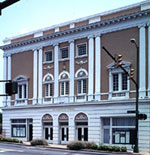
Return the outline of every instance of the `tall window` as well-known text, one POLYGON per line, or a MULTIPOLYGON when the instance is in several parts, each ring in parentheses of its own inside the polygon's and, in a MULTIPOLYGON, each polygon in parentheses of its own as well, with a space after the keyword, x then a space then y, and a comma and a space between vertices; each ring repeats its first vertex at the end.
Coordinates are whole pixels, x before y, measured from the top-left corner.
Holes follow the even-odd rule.
POLYGON ((87 48, 86 50, 87 46, 86 48, 86 43, 82 44, 77 45, 77 53, 78 51, 77 55, 79 56, 83 56, 87 54, 87 48))
POLYGON ((78 94, 82 94, 86 93, 86 79, 81 79, 83 80, 78 80, 77 83, 77 92, 78 94))
POLYGON ((47 84, 45 84, 45 97, 53 96, 53 84, 51 83, 47 84))
POLYGON ((113 91, 118 91, 119 90, 119 86, 118 88, 119 85, 118 80, 119 80, 118 78, 118 74, 113 74, 113 91))
POLYGON ((60 59, 64 59, 69 58, 69 56, 68 47, 64 47, 66 48, 61 48, 60 51, 60 59))
POLYGON ((53 61, 53 55, 52 51, 47 51, 49 52, 45 52, 45 61, 53 61))
POLYGON ((27 95, 26 97, 27 92, 25 91, 27 91, 26 86, 27 88, 26 84, 21 84, 23 85, 18 85, 18 98, 21 99, 26 99, 27 95))
POLYGON ((62 96, 69 95, 69 81, 64 81, 66 82, 60 82, 60 95, 62 96))

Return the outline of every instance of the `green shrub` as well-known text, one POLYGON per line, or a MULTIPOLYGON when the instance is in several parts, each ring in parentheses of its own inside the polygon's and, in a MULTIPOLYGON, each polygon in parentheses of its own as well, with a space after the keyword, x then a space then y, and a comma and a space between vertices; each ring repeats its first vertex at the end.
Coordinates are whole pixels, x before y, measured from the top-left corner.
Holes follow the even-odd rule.
POLYGON ((83 142, 77 141, 71 141, 73 142, 69 142, 67 145, 67 148, 71 150, 80 150, 85 148, 85 144, 83 142))
POLYGON ((120 148, 121 152, 127 152, 127 148, 126 147, 122 147, 120 148))
POLYGON ((48 145, 48 142, 46 140, 40 139, 35 139, 31 141, 31 145, 33 146, 40 145, 48 145))
POLYGON ((98 150, 108 150, 108 147, 110 146, 104 145, 99 145, 98 148, 98 150))
POLYGON ((86 149, 91 149, 92 146, 97 144, 94 142, 83 142, 86 149))
POLYGON ((8 142, 12 142, 19 143, 19 140, 14 138, 13 139, 9 137, 5 138, 6 137, 0 137, 0 140, 3 141, 8 142))
POLYGON ((108 151, 113 151, 113 147, 112 146, 108 146, 108 151))
POLYGON ((91 149, 96 149, 94 150, 98 149, 98 146, 96 144, 92 144, 91 147, 91 149))
POLYGON ((112 152, 113 151, 119 152, 120 151, 120 147, 118 146, 113 146, 112 148, 112 152))

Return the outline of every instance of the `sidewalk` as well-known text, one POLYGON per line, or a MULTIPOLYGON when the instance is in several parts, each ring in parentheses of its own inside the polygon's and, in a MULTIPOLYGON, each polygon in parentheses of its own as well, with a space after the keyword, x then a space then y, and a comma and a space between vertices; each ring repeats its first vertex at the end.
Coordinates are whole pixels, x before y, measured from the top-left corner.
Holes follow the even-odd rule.
MULTIPOLYGON (((61 149, 67 149, 67 145, 63 145, 53 144, 49 144, 49 145, 45 147, 47 147, 61 149)), ((144 152, 136 153, 131 152, 133 151, 128 151, 127 153, 135 155, 150 155, 150 153, 142 153, 144 152)), ((31 145, 30 142, 23 142, 24 145, 31 145)), ((86 151, 88 151, 87 149, 86 151)), ((95 152, 95 151, 94 150, 94 152, 95 152)), ((118 154, 118 153, 117 152, 117 154, 118 154)))
MULTIPOLYGON (((67 149, 67 145, 58 145, 52 144, 48 144, 47 148, 48 147, 54 148, 67 149)), ((30 142, 23 142, 24 145, 30 145, 30 142)))

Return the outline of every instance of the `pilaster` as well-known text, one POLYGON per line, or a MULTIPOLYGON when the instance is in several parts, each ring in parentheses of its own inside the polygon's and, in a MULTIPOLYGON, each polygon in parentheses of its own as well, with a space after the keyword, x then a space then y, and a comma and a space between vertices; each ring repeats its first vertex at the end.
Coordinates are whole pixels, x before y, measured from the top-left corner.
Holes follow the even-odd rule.
MULTIPOLYGON (((11 55, 8 55, 8 75, 7 79, 10 80, 11 80, 11 55)), ((11 96, 8 96, 7 103, 8 106, 12 105, 11 104, 11 96)))
POLYGON ((144 98, 146 95, 146 37, 145 24, 141 25, 139 27, 139 38, 140 36, 139 41, 139 98, 144 98))
POLYGON ((147 24, 148 28, 148 97, 150 97, 150 23, 147 24))
POLYGON ((33 60, 33 104, 36 104, 37 102, 37 50, 38 49, 34 50, 34 54, 32 55, 34 55, 33 60))
MULTIPOLYGON (((7 58, 5 55, 3 58, 3 80, 6 80, 7 78, 7 73, 6 75, 7 69, 7 58)), ((7 106, 6 96, 4 96, 3 99, 3 105, 4 107, 7 106)), ((5 83, 3 83, 3 94, 5 94, 5 83)))
POLYGON ((71 40, 69 41, 70 45, 70 69, 69 67, 70 73, 70 102, 73 102, 74 100, 74 40, 71 40))
POLYGON ((58 97, 58 89, 59 89, 58 85, 58 81, 59 69, 58 54, 59 49, 58 44, 54 44, 54 103, 55 103, 59 102, 57 101, 58 97))
POLYGON ((101 41, 100 34, 97 34, 95 37, 95 100, 96 100, 100 101, 101 97, 100 99, 100 93, 101 81, 100 83, 101 79, 101 41))
POLYGON ((43 73, 42 64, 42 48, 40 48, 39 51, 39 63, 38 67, 39 65, 38 78, 38 103, 41 104, 42 104, 42 77, 43 73))
POLYGON ((89 49, 88 62, 89 60, 88 67, 88 74, 89 72, 88 77, 88 101, 94 100, 93 99, 93 87, 94 89, 93 85, 94 73, 94 36, 90 36, 88 37, 89 41, 88 39, 89 43, 89 49))

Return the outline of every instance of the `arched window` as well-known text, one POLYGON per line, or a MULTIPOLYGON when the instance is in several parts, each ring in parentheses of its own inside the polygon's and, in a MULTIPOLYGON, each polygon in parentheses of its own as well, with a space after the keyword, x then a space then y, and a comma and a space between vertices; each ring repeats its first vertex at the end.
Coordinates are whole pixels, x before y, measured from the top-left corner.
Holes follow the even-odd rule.
POLYGON ((52 98, 54 91, 54 78, 52 74, 49 73, 45 75, 43 79, 44 88, 45 92, 44 90, 44 94, 45 98, 44 96, 44 102, 52 102, 52 98))
POLYGON ((18 105, 23 104, 27 104, 28 94, 28 78, 22 75, 21 75, 17 77, 12 81, 16 81, 18 84, 18 92, 15 97, 16 101, 15 99, 15 104, 20 104, 18 105))
POLYGON ((86 69, 82 68, 81 68, 78 70, 77 71, 75 75, 76 82, 77 88, 76 92, 77 96, 76 99, 81 101, 82 100, 86 100, 87 88, 87 83, 88 83, 87 79, 88 77, 88 73, 86 69))
POLYGON ((60 88, 60 96, 68 96, 69 94, 69 82, 70 76, 68 72, 66 71, 64 71, 60 73, 59 77, 59 81, 60 85, 59 84, 60 88))

